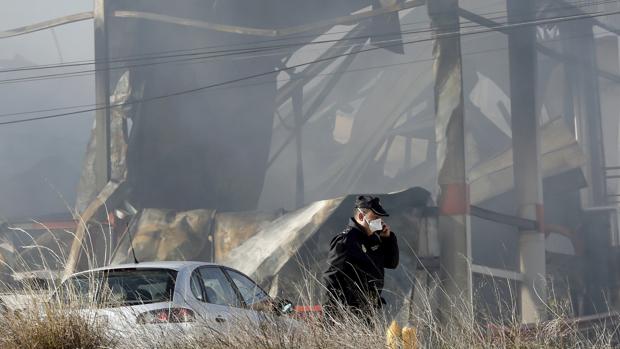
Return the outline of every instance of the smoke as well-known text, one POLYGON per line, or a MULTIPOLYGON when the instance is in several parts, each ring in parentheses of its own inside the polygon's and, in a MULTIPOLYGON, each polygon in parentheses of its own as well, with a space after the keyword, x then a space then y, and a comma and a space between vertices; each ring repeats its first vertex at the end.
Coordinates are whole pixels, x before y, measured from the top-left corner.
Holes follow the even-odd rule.
MULTIPOLYGON (((92 114, 37 122, 0 126, 0 218, 5 219, 40 217, 52 214, 68 214, 64 199, 72 207, 89 130, 92 124, 92 114)), ((8 69, 39 64, 59 64, 61 56, 65 61, 92 59, 92 23, 82 22, 61 27, 55 29, 58 46, 49 30, 0 40, 0 69, 8 69)), ((0 113, 3 114, 94 103, 94 82, 92 77, 79 77, 69 79, 47 80, 0 84, 0 113)), ((92 3, 76 1, 54 2, 30 0, 3 4, 1 31, 73 13, 92 10, 92 3)), ((2 80, 26 77, 42 73, 35 71, 31 72, 0 74, 2 80)), ((22 116, 11 117, 2 116, 2 120, 14 119, 22 116)), ((44 72, 51 74, 60 72, 60 70, 51 70, 44 72)))

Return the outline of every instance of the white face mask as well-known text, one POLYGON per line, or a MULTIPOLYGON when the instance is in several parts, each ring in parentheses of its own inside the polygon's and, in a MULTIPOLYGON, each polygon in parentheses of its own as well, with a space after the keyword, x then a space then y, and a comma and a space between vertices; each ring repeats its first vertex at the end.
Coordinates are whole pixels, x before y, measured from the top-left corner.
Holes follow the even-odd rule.
MULTIPOLYGON (((375 232, 383 230, 383 223, 381 218, 376 219, 371 221, 368 221, 364 215, 364 222, 365 220, 368 224, 369 228, 371 231, 371 232, 375 232)), ((364 214, 363 211, 359 210, 361 212, 360 213, 364 214)))
POLYGON ((381 218, 373 220, 369 222, 368 222, 370 230, 373 232, 375 232, 383 230, 383 223, 381 218))

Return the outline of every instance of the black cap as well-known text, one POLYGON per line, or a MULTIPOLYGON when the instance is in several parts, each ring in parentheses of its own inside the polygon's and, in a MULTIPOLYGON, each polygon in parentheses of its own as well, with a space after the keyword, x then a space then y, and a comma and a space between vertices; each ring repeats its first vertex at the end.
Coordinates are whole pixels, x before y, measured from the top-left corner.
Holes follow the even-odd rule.
POLYGON ((380 204, 380 198, 366 195, 362 195, 357 197, 355 204, 355 208, 360 208, 369 209, 379 216, 389 216, 389 215, 380 204))

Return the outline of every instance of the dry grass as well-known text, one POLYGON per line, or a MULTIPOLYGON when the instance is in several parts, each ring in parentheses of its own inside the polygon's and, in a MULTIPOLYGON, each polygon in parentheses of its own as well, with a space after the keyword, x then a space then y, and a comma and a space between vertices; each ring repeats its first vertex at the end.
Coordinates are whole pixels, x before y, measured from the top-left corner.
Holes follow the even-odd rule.
MULTIPOLYGON (((227 329, 197 322, 191 332, 171 331, 165 329, 145 330, 136 325, 132 337, 122 338, 113 336, 107 323, 100 321, 91 313, 76 311, 86 305, 75 306, 51 302, 34 302, 19 312, 8 312, 0 317, 0 348, 180 348, 184 349, 203 348, 227 349, 232 348, 283 349, 287 348, 338 349, 386 348, 386 332, 389 322, 379 312, 368 319, 358 317, 345 309, 339 309, 337 316, 328 318, 312 317, 301 320, 296 324, 276 316, 264 317, 258 326, 241 318, 227 329)), ((473 321, 473 313, 456 306, 449 316, 450 322, 445 325, 439 320, 442 316, 432 307, 431 296, 416 305, 408 324, 416 329, 420 348, 612 348, 612 333, 606 328, 597 329, 587 337, 570 321, 559 312, 551 311, 552 316, 560 315, 547 322, 527 328, 520 325, 513 314, 504 319, 502 325, 486 325, 473 321)), ((396 339, 393 343, 394 348, 402 347, 402 341, 396 339)))
POLYGON ((0 317, 0 347, 10 349, 41 349, 64 348, 112 348, 117 346, 118 342, 108 333, 106 324, 100 321, 93 316, 83 315, 78 315, 75 309, 62 308, 52 305, 44 305, 40 307, 30 307, 18 312, 9 312, 0 317))
POLYGON ((366 348, 380 348, 385 347, 385 324, 377 318, 370 326, 363 320, 349 314, 349 316, 339 318, 337 322, 327 322, 317 317, 294 323, 278 317, 264 317, 259 324, 241 319, 228 328, 222 327, 215 328, 211 325, 202 323, 196 326, 191 334, 185 333, 149 333, 142 336, 142 346, 152 348, 170 348, 172 343, 175 348, 189 349, 208 348, 222 349, 239 348, 274 349, 303 348, 325 348, 332 349, 353 348, 357 349, 366 348))
MULTIPOLYGON (((122 338, 114 334, 109 323, 100 320, 91 312, 77 310, 85 308, 97 308, 94 304, 50 302, 33 287, 28 286, 12 291, 22 293, 32 300, 23 310, 3 312, 0 316, 0 348, 35 348, 39 349, 56 348, 207 348, 282 349, 286 348, 335 349, 393 348, 402 347, 402 339, 393 339, 391 347, 386 344, 386 331, 392 319, 386 319, 379 312, 368 319, 362 319, 345 309, 339 309, 337 316, 333 318, 312 317, 299 321, 295 326, 279 317, 266 317, 257 325, 250 321, 238 321, 226 329, 197 322, 191 332, 173 331, 166 329, 147 330, 137 325, 130 326, 133 331, 131 336, 122 338)), ((508 306, 499 319, 480 321, 480 317, 474 315, 472 310, 460 304, 453 304, 450 314, 440 314, 437 310, 437 298, 443 294, 438 287, 417 287, 415 300, 411 306, 405 301, 403 310, 398 318, 401 325, 416 329, 419 348, 609 348, 614 347, 612 340, 616 331, 608 327, 593 328, 587 336, 569 320, 559 301, 550 302, 549 311, 551 320, 528 328, 521 326, 515 313, 508 306)), ((299 295, 295 300, 300 304, 319 304, 312 296, 311 285, 317 286, 317 280, 309 275, 297 291, 299 295)), ((512 300, 504 300, 505 304, 513 304, 512 300)), ((57 256, 61 261, 65 256, 57 256)))

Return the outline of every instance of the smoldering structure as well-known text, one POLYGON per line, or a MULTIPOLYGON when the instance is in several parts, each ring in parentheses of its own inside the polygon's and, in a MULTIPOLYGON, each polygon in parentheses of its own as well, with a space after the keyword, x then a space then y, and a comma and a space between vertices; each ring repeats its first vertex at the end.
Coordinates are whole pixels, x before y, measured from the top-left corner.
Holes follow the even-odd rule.
MULTIPOLYGON (((98 104, 108 106, 98 111, 80 182, 76 210, 80 215, 74 233, 53 248, 50 230, 35 234, 36 243, 68 256, 62 275, 97 264, 133 262, 133 251, 138 260, 202 260, 229 264, 258 280, 274 295, 293 296, 302 282, 315 279, 322 270, 329 239, 345 226, 355 194, 379 193, 392 215, 389 220, 401 243, 401 267, 387 273, 387 298, 397 311, 405 299, 415 299, 412 286, 425 287, 440 279, 447 294, 483 312, 498 313, 503 301, 495 298, 519 289, 515 305, 525 323, 544 319, 547 290, 572 301, 575 317, 618 306, 617 255, 617 182, 613 181, 619 153, 616 87, 620 81, 616 17, 592 17, 584 14, 614 10, 612 6, 559 1, 507 0, 491 7, 485 1, 361 1, 185 1, 150 1, 96 1, 95 26, 98 104), (480 8, 505 15, 495 18, 480 8)), ((53 270, 62 265, 42 262, 47 252, 20 248, 28 242, 14 230, 20 226, 11 221, 4 258, 35 260, 53 270)))

